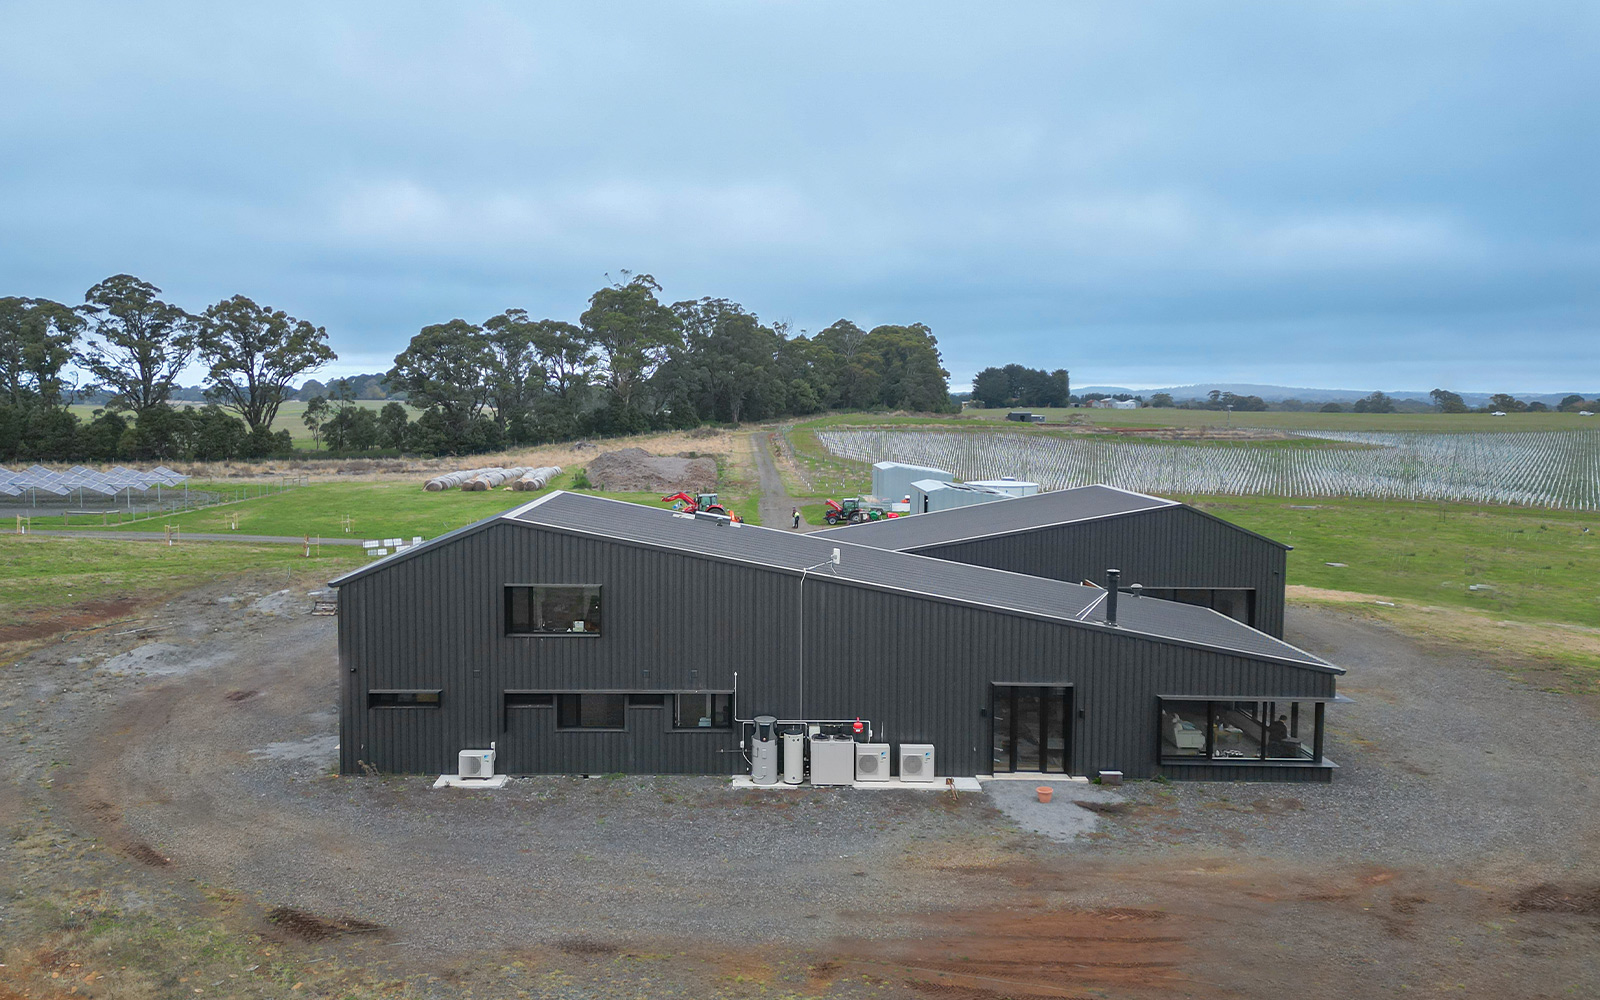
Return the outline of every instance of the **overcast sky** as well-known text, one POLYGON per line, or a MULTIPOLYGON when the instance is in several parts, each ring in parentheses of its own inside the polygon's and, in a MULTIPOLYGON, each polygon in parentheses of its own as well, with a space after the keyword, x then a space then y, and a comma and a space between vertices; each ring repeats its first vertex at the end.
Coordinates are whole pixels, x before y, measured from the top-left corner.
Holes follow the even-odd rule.
POLYGON ((1075 384, 1159 385, 1235 381, 1350 388, 1552 391, 1600 389, 1600 4, 1590 2, 1052 3, 872 3, 264 4, 0 4, 0 293, 78 301, 93 282, 124 271, 149 280, 192 311, 237 292, 325 326, 341 359, 332 374, 383 370, 421 325, 520 309, 575 320, 591 293, 623 269, 654 274, 669 301, 712 294, 813 333, 834 321, 929 324, 958 387, 990 363, 1070 368, 1075 384))

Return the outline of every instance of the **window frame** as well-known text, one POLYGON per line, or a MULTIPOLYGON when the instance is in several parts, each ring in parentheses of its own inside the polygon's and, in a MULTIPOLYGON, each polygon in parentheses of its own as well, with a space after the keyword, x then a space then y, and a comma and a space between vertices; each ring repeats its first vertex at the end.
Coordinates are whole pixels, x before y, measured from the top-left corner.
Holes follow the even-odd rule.
POLYGON ((591 691, 559 692, 555 693, 556 724, 555 728, 557 732, 591 733, 602 732, 627 732, 628 704, 629 692, 591 691), (621 726, 599 726, 567 725, 563 723, 562 699, 567 698, 580 699, 577 710, 580 720, 582 715, 581 699, 586 697, 593 698, 616 698, 621 700, 621 726))
POLYGON ((733 691, 680 691, 671 693, 672 701, 671 709, 672 713, 671 728, 672 732, 731 732, 735 727, 735 721, 733 717, 733 691), (684 698, 700 698, 707 699, 706 706, 712 713, 709 717, 713 720, 713 724, 708 726, 685 726, 680 724, 679 713, 679 701, 684 698), (720 726, 715 724, 715 698, 727 698, 727 724, 720 726))
POLYGON ((510 728, 510 719, 512 711, 555 710, 555 693, 543 690, 521 689, 504 689, 501 694, 502 732, 508 732, 510 728), (541 698, 549 700, 544 701, 532 700, 541 698))
POLYGON ((420 689, 367 689, 367 710, 414 710, 418 709, 437 710, 442 708, 442 688, 420 689), (399 696, 412 695, 412 701, 375 702, 373 697, 399 696), (432 695, 432 700, 415 700, 418 695, 432 695))
POLYGON ((1193 586, 1141 586, 1141 597, 1206 608, 1253 628, 1258 628, 1258 591, 1255 587, 1193 586), (1238 618, 1217 607, 1219 592, 1242 596, 1244 601, 1245 618, 1238 618), (1179 592, 1203 592, 1207 592, 1207 604, 1180 600, 1176 597, 1179 592))
MULTIPOLYGON (((503 585, 502 617, 502 634, 507 637, 524 638, 580 637, 601 637, 604 632, 604 585, 596 583, 589 584, 567 583, 512 583, 503 585), (544 591, 548 590, 569 590, 594 591, 592 599, 596 607, 595 629, 578 630, 518 631, 514 628, 513 600, 516 591, 544 591)), ((532 607, 530 598, 530 620, 532 607)))
POLYGON ((1162 766, 1257 766, 1280 767, 1307 766, 1320 767, 1329 765, 1324 755, 1325 733, 1325 709, 1328 703, 1339 701, 1338 697, 1272 696, 1176 696, 1160 695, 1156 697, 1155 736, 1157 759, 1162 766), (1217 756, 1216 729, 1220 711, 1238 711, 1230 706, 1252 702, 1259 712, 1262 733, 1257 754, 1249 757, 1217 756), (1176 755, 1166 752, 1163 731, 1168 703, 1205 703, 1207 712, 1204 753, 1197 755, 1176 755), (1269 721, 1278 714, 1289 714, 1292 733, 1298 734, 1306 722, 1299 708, 1302 703, 1312 705, 1310 755, 1302 757, 1272 756, 1268 753, 1270 742, 1265 736, 1269 721), (1280 706, 1288 706, 1288 712, 1282 712, 1280 706))

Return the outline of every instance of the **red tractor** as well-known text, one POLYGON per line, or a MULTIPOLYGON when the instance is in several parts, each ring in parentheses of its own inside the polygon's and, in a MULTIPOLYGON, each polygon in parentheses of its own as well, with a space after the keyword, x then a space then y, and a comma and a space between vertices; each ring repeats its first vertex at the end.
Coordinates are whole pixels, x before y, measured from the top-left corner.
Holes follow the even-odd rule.
POLYGON ((717 493, 702 493, 692 496, 683 491, 669 496, 662 497, 662 503, 670 502, 676 510, 691 514, 702 511, 737 519, 736 515, 719 503, 717 493))

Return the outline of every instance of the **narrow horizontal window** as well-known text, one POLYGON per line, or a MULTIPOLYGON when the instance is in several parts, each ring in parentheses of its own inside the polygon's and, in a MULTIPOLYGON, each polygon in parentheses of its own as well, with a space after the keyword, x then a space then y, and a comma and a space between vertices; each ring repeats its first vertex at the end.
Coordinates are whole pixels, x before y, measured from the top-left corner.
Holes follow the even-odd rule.
POLYGON ((520 708, 553 707, 554 703, 554 695, 549 693, 542 693, 518 691, 507 691, 504 696, 506 708, 520 708))
POLYGON ((626 708, 628 697, 624 694, 562 694, 557 697, 557 728, 570 729, 609 729, 620 730, 626 728, 626 708))
POLYGON ((1197 588, 1182 589, 1146 587, 1141 589, 1141 596, 1210 608, 1247 625, 1255 626, 1255 590, 1247 588, 1197 588))
POLYGON ((514 585, 505 588, 505 633, 511 635, 598 635, 601 631, 601 588, 596 585, 514 585))
POLYGON ((728 693, 691 693, 674 695, 674 727, 681 729, 708 728, 715 729, 730 729, 732 725, 732 696, 728 693))
POLYGON ((442 689, 390 689, 386 690, 368 690, 368 708, 429 708, 436 709, 441 707, 442 689))

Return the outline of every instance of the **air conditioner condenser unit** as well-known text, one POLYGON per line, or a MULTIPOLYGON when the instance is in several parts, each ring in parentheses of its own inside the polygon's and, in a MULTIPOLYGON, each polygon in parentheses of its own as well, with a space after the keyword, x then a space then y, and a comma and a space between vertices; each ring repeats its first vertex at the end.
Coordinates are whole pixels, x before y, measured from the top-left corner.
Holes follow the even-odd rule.
POLYGON ((882 743, 858 743, 856 747, 856 761, 855 776, 857 781, 888 781, 890 777, 890 745, 882 743))
POLYGON ((489 779, 494 777, 495 750, 491 749, 462 750, 458 756, 458 777, 462 779, 489 779))
POLYGON ((901 743, 899 749, 899 772, 902 782, 932 782, 935 778, 935 747, 930 744, 901 743))

